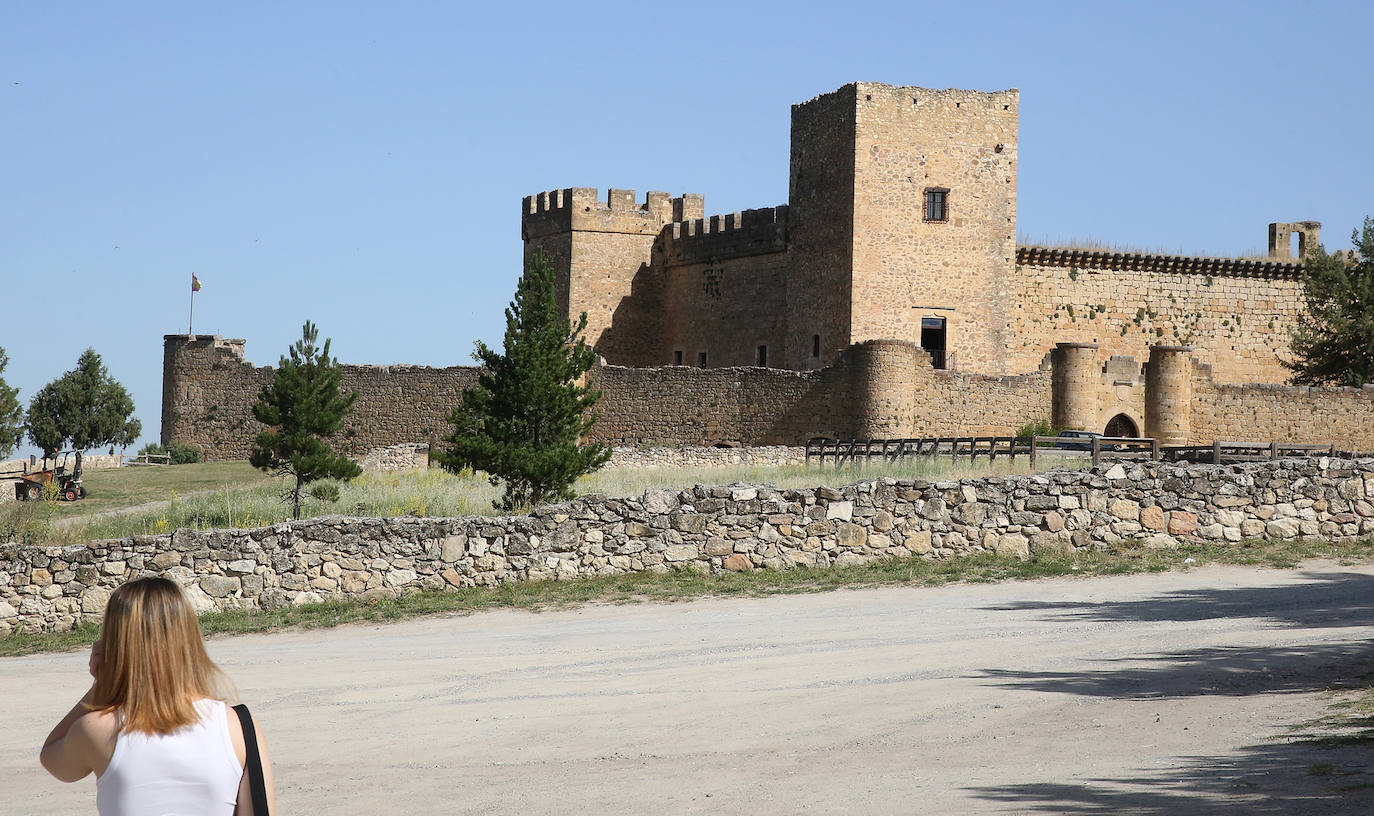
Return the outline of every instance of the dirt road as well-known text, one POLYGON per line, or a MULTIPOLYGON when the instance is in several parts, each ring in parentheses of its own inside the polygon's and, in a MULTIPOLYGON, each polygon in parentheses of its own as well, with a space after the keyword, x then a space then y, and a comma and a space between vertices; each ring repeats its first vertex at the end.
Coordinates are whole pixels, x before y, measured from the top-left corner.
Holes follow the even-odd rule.
MULTIPOLYGON (((1367 747, 1323 747, 1282 738, 1286 728, 1323 712, 1327 687, 1356 681, 1373 670, 1374 568, 1316 563, 1293 572, 1213 567, 1186 573, 920 589, 896 588, 680 604, 602 607, 538 614, 508 611, 388 625, 214 640, 210 648, 258 712, 275 754, 282 812, 298 814, 993 813, 1157 814, 1374 813, 1374 751, 1367 747)), ((85 654, 0 660, 0 814, 94 813, 94 783, 63 785, 44 775, 34 758, 47 729, 85 689, 85 654)))

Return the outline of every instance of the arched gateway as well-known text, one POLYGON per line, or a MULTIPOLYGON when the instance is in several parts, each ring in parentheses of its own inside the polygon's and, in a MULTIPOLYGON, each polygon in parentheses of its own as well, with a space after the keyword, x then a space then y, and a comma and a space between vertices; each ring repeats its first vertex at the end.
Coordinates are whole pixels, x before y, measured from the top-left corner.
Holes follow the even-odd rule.
POLYGON ((1104 436, 1113 437, 1135 438, 1139 436, 1139 430, 1137 424, 1126 414, 1122 413, 1116 415, 1108 422, 1104 431, 1104 436))

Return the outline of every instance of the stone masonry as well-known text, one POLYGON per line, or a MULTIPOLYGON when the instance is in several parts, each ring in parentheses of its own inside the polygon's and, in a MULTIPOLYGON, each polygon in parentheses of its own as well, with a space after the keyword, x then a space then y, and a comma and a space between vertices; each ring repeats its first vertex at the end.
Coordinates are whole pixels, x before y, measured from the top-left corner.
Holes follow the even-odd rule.
MULTIPOLYGON (((520 211, 526 261, 539 252, 555 267, 557 294, 570 319, 587 314, 587 337, 605 361, 588 378, 603 394, 591 439, 613 445, 692 445, 728 441, 751 445, 802 445, 810 436, 873 437, 1008 435, 1026 423, 1053 418, 1061 427, 1129 435, 1159 433, 1170 444, 1210 444, 1213 440, 1334 444, 1346 450, 1374 450, 1374 389, 1283 389, 1289 332, 1303 317, 1301 256, 1318 245, 1319 223, 1273 222, 1265 258, 1214 258, 1015 244, 1019 94, 852 83, 792 107, 788 203, 707 216, 704 196, 618 189, 568 188, 524 197, 520 211)), ((169 334, 165 339, 162 441, 195 444, 210 459, 245 458, 258 427, 248 408, 273 369, 244 362, 242 340, 169 334)), ((354 415, 334 443, 351 454, 421 440, 434 444, 447 429, 446 415, 477 376, 475 368, 399 366, 344 366, 344 386, 361 394, 354 415)))
POLYGON ((140 575, 168 575, 186 587, 199 611, 274 607, 346 597, 365 598, 424 590, 679 569, 711 572, 838 567, 896 558, 940 559, 985 551, 1025 560, 1039 553, 1114 548, 1173 548, 1184 542, 1238 543, 1248 539, 1318 536, 1329 540, 1374 535, 1374 460, 1321 459, 1229 466, 1105 465, 1089 470, 934 482, 879 479, 836 488, 790 489, 744 485, 651 490, 630 499, 593 495, 517 517, 425 518, 321 518, 245 530, 188 530, 62 547, 0 544, 0 635, 15 631, 67 629, 79 621, 99 619, 113 587, 140 575))
POLYGON ((1215 258, 1016 245, 1019 92, 940 89, 858 82, 793 106, 788 204, 706 216, 704 196, 649 192, 641 204, 631 189, 569 188, 526 197, 521 207, 527 257, 538 248, 554 263, 571 317, 587 310, 590 339, 613 364, 638 367, 678 364, 728 367, 754 364, 798 370, 824 368, 852 344, 876 340, 911 341, 931 351, 937 365, 991 376, 1030 372, 1058 342, 1094 343, 1110 354, 1145 359, 1152 344, 1188 345, 1224 384, 1284 382, 1288 333, 1303 311, 1300 258, 1319 244, 1318 222, 1270 223, 1267 259, 1215 258), (942 208, 927 212, 931 193, 942 197, 942 208))

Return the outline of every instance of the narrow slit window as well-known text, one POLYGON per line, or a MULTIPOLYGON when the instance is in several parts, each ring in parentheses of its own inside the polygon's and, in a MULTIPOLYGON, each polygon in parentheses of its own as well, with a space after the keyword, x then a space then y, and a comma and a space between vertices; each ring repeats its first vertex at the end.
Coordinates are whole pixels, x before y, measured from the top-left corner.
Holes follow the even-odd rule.
POLYGON ((814 334, 812 340, 812 349, 811 356, 814 358, 820 358, 820 334, 814 334))
POLYGON ((768 363, 767 354, 767 345, 759 345, 757 348, 757 366, 762 367, 767 367, 768 363))
POLYGON ((707 352, 701 351, 698 355, 698 368, 707 368, 707 352))
POLYGON ((930 222, 943 222, 948 221, 948 196, 949 190, 945 188, 927 188, 925 192, 925 201, 924 220, 930 222))
POLYGON ((680 350, 676 350, 674 353, 674 365, 679 366, 683 365, 684 357, 684 352, 680 350))

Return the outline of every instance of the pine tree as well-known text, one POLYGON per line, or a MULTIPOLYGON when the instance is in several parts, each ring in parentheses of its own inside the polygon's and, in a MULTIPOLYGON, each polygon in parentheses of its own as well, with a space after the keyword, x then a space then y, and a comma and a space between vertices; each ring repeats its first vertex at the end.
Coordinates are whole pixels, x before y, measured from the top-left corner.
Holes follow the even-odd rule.
MULTIPOLYGON (((7 456, 21 441, 24 427, 23 422, 23 410, 18 398, 18 389, 9 386, 4 379, 0 376, 0 458, 7 456)), ((8 363, 8 358, 3 348, 0 348, 0 375, 2 375, 8 363)))
POLYGON ((610 449, 597 444, 579 444, 596 419, 590 412, 601 394, 578 382, 596 362, 596 352, 584 342, 587 315, 583 312, 574 328, 560 310, 555 297, 554 272, 541 254, 536 254, 523 274, 513 300, 505 312, 504 350, 498 353, 478 340, 473 357, 482 366, 477 387, 463 391, 461 404, 449 414, 454 431, 444 438, 450 448, 437 456, 442 466, 455 473, 469 467, 487 473, 492 483, 505 486, 499 508, 508 512, 523 509, 557 498, 572 498, 571 486, 578 477, 602 466, 610 457, 610 449))
POLYGON ((303 327, 303 335, 280 361, 272 382, 263 388, 253 408, 254 417, 269 428, 257 436, 249 462, 256 468, 279 475, 294 476, 295 486, 286 494, 293 506, 293 518, 299 519, 304 487, 311 482, 328 478, 349 480, 361 473, 361 468, 351 460, 334 452, 326 440, 338 432, 357 399, 357 393, 340 394, 342 372, 336 359, 330 358, 330 340, 326 339, 322 349, 316 347, 318 329, 308 320, 303 327))
POLYGON ((1329 255, 1321 247, 1304 261, 1304 294, 1307 310, 1305 317, 1292 331, 1290 343, 1294 358, 1283 363, 1294 373, 1292 380, 1296 384, 1360 386, 1374 381, 1374 219, 1365 217, 1362 230, 1352 231, 1352 241, 1357 249, 1352 263, 1345 253, 1329 255))
POLYGON ((141 433, 141 422, 133 416, 134 402, 124 387, 110 376, 99 355, 89 348, 80 357, 75 368, 41 388, 31 400, 27 416, 28 438, 49 457, 66 446, 79 451, 111 445, 125 447, 133 443, 141 433))

